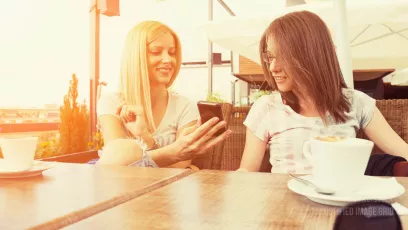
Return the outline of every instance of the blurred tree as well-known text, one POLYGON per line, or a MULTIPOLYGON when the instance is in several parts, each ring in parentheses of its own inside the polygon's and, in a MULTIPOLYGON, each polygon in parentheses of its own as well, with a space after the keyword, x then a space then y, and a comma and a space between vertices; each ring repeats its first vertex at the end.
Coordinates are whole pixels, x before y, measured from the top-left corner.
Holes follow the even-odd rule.
POLYGON ((61 120, 60 131, 60 142, 61 146, 60 153, 64 154, 84 151, 88 150, 89 132, 89 115, 85 101, 83 104, 78 104, 77 100, 78 96, 78 79, 74 73, 70 81, 70 85, 69 89, 67 93, 64 97, 64 102, 60 109, 60 116, 61 120))

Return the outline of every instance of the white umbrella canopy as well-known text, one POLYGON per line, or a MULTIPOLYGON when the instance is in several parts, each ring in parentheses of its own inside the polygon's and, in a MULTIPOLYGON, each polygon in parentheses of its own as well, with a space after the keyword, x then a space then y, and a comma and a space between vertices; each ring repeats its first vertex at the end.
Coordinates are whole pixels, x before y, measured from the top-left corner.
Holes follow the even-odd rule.
MULTIPOLYGON (((403 68, 408 67, 408 0, 379 0, 361 1, 349 0, 347 3, 347 10, 348 32, 351 48, 353 69, 386 69, 403 68)), ((254 61, 260 64, 259 51, 259 41, 264 31, 272 21, 273 19, 290 12, 306 10, 316 13, 326 22, 335 38, 335 15, 332 1, 322 3, 300 5, 276 10, 272 9, 269 17, 233 17, 227 20, 210 22, 203 26, 210 40, 222 47, 237 53, 254 61)))
POLYGON ((397 70, 391 73, 383 78, 384 82, 389 82, 392 84, 390 85, 401 86, 408 86, 408 67, 407 69, 403 69, 397 70))

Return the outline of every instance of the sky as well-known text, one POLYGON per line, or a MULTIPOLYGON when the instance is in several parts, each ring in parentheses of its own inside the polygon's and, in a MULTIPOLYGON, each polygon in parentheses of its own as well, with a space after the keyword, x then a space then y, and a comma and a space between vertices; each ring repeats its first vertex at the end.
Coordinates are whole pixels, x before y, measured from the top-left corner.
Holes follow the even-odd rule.
MULTIPOLYGON (((23 107, 32 106, 40 106, 53 103, 60 104, 67 91, 72 74, 76 74, 79 80, 79 97, 89 103, 89 53, 90 35, 89 0, 15 0, 3 2, 0 11, 0 107, 19 106, 23 107)), ((135 25, 144 20, 158 20, 168 25, 177 32, 181 40, 183 51, 183 61, 203 61, 207 60, 208 43, 206 35, 199 27, 208 21, 208 0, 120 0, 120 17, 109 17, 101 15, 100 48, 100 79, 114 85, 118 79, 120 58, 125 37, 128 31, 135 25)), ((175 91, 194 100, 204 99, 207 92, 207 67, 182 69, 174 86, 175 91)), ((284 7, 286 0, 223 0, 237 16, 247 17, 267 15, 271 12, 284 7)), ((230 82, 236 79, 231 74, 231 69, 225 67, 214 70, 214 91, 221 94, 224 99, 229 100, 231 92, 230 82)), ((213 21, 222 20, 231 17, 220 5, 217 0, 213 0, 213 21)), ((213 52, 222 53, 222 60, 230 60, 230 51, 226 50, 214 45, 213 52)), ((305 2, 316 2, 329 0, 308 0, 305 2)))
MULTIPOLYGON (((62 103, 63 96, 67 92, 71 75, 75 73, 79 79, 79 96, 81 100, 88 98, 89 90, 89 0, 14 0, 3 2, 0 11, 0 28, 1 32, 0 41, 0 107, 17 106, 25 107, 30 106, 39 106, 49 103, 62 103)), ((180 36, 183 48, 183 61, 206 61, 208 45, 206 35, 196 29, 208 20, 208 0, 120 0, 122 14, 118 17, 101 16, 101 55, 100 59, 101 71, 100 80, 115 82, 119 71, 119 62, 125 36, 128 30, 140 22, 148 19, 162 21, 174 29, 180 36)), ((283 7, 285 1, 279 0, 224 0, 236 14, 242 16, 267 14, 270 7, 283 7)), ((181 85, 206 82, 196 86, 205 87, 200 90, 189 91, 183 92, 188 96, 199 99, 206 95, 207 87, 206 81, 207 74, 206 69, 196 70, 187 69, 182 71, 175 88, 182 89, 181 85), (200 79, 195 82, 193 78, 200 79)), ((214 74, 220 73, 213 86, 221 92, 226 86, 228 89, 232 77, 228 69, 222 68, 214 74)), ((214 0, 214 21, 230 17, 226 11, 214 0)), ((229 52, 215 45, 213 52, 221 52, 224 60, 230 59, 229 52)), ((229 90, 221 93, 228 98, 229 90)))
POLYGON ((48 103, 61 103, 63 96, 67 90, 72 73, 76 73, 80 81, 80 90, 87 88, 86 83, 89 67, 89 27, 87 9, 87 5, 80 0, 65 0, 61 1, 45 0, 32 1, 28 0, 6 1, 0 11, 0 29, 2 33, 0 40, 0 106, 18 105, 25 106, 32 106, 48 103))

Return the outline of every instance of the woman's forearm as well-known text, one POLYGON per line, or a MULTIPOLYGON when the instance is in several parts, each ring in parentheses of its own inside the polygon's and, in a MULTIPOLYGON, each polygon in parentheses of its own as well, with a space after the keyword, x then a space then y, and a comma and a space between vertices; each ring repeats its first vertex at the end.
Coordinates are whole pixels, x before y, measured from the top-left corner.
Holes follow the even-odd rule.
POLYGON ((100 157, 98 164, 121 165, 128 165, 142 158, 142 151, 140 147, 134 140, 128 139, 116 139, 111 141, 106 145, 104 146, 102 155, 100 157))
POLYGON ((149 151, 148 152, 154 162, 160 167, 165 167, 176 163, 182 160, 178 158, 178 154, 177 154, 180 150, 176 142, 158 149, 153 150, 149 151))
POLYGON ((153 137, 153 135, 149 133, 146 133, 140 136, 143 139, 147 146, 148 152, 154 162, 160 167, 166 167, 172 165, 176 163, 179 163, 179 159, 177 158, 176 153, 179 151, 177 147, 177 144, 173 143, 167 146, 166 146, 159 148, 154 149, 156 142, 153 137), (148 149, 153 149, 151 150, 148 149))
MULTIPOLYGON (((127 165, 128 165, 142 158, 142 151, 140 146, 134 140, 130 139, 116 139, 111 141, 104 147, 103 152, 98 163, 101 164, 127 165)), ((172 165, 181 161, 178 157, 177 153, 181 150, 179 149, 177 144, 174 143, 167 146, 157 149, 149 151, 148 152, 154 162, 160 167, 164 167, 172 165)))
POLYGON ((401 143, 400 147, 395 149, 393 153, 391 150, 390 154, 397 156, 400 156, 406 159, 407 161, 408 159, 408 144, 406 143, 401 143))

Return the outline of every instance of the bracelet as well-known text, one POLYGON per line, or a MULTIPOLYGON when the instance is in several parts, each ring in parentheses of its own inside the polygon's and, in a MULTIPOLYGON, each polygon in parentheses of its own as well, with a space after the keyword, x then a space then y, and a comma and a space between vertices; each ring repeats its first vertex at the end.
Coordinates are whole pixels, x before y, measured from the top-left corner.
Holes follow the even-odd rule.
POLYGON ((133 134, 128 130, 124 127, 126 131, 128 136, 132 139, 137 141, 140 145, 144 147, 143 150, 146 151, 154 150, 155 149, 160 148, 160 146, 157 142, 155 138, 152 135, 152 138, 154 142, 153 146, 151 148, 147 149, 147 144, 142 137, 142 135, 140 136, 133 136, 133 134))
POLYGON ((142 158, 128 165, 128 166, 141 167, 147 167, 158 168, 160 167, 156 164, 148 153, 146 149, 146 145, 141 138, 135 138, 136 143, 140 146, 143 152, 142 158))
POLYGON ((144 155, 147 150, 147 145, 146 143, 141 137, 137 136, 130 139, 134 140, 138 145, 139 145, 143 152, 144 155))

